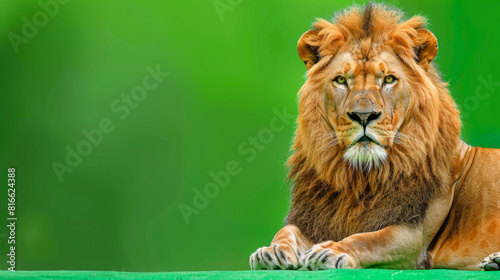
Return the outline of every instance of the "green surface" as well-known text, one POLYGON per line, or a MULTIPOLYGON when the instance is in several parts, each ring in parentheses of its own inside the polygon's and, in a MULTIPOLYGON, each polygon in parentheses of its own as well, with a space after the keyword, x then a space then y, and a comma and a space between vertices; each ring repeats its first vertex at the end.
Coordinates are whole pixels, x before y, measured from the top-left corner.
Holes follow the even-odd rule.
POLYGON ((447 279, 499 279, 500 273, 496 272, 469 272, 446 270, 415 271, 387 270, 326 270, 322 271, 307 272, 305 271, 220 271, 198 272, 166 272, 151 273, 117 272, 101 271, 36 271, 0 272, 0 278, 5 279, 67 279, 71 280, 84 279, 94 280, 105 279, 209 279, 340 279, 344 280, 353 279, 373 280, 384 279, 390 279, 394 280, 403 279, 434 279, 438 280, 447 279))
MULTIPOLYGON (((43 26, 29 32, 25 42, 14 48, 8 37, 11 32, 22 36, 25 21, 44 11, 38 1, 2 0, 0 4, 0 162, 0 175, 9 167, 15 167, 17 184, 16 270, 90 270, 147 271, 248 270, 248 257, 255 249, 269 243, 288 211, 289 194, 284 166, 295 126, 297 92, 304 81, 305 69, 296 52, 296 43, 316 17, 330 18, 333 13, 352 4, 353 0, 282 0, 268 1, 242 0, 157 1, 147 0, 74 0, 60 6, 43 26), (106 118, 115 126, 80 162, 71 156, 75 166, 59 180, 53 169, 54 162, 65 164, 69 151, 88 138, 81 131, 95 131, 106 118), (156 65, 169 74, 139 102, 129 105, 121 98, 134 90, 156 65), (211 198, 203 201, 188 219, 184 218, 178 206, 192 206, 198 192, 216 183, 212 175, 230 169, 233 173, 224 188, 212 189, 211 198), (279 119, 273 131, 270 123, 285 109, 292 116, 279 119)), ((429 18, 430 27, 439 40, 438 64, 464 114, 463 138, 475 145, 500 147, 500 122, 495 118, 500 102, 500 68, 498 19, 499 1, 480 1, 390 0, 410 15, 421 13, 429 18), (486 88, 483 83, 490 77, 495 83, 486 88)), ((6 269, 7 229, 0 222, 0 269, 6 269)), ((0 190, 0 221, 5 221, 7 213, 7 192, 0 190)), ((6 188, 6 175, 0 179, 2 190, 6 188)))

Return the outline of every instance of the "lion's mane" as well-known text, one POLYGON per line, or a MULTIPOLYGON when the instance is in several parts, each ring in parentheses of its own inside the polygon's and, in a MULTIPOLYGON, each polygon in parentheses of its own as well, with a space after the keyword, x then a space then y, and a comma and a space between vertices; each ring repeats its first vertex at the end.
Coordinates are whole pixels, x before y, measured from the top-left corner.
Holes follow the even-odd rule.
POLYGON ((415 55, 418 51, 418 31, 425 28, 425 18, 414 17, 407 21, 402 21, 402 12, 376 4, 371 4, 364 7, 354 7, 335 16, 332 23, 322 20, 314 24, 314 29, 318 31, 318 38, 315 42, 320 60, 309 69, 307 81, 300 90, 298 126, 292 149, 293 153, 288 160, 289 176, 293 184, 291 209, 286 222, 297 225, 313 242, 329 240, 337 241, 355 233, 372 231, 394 224, 405 224, 419 225, 422 221, 429 201, 438 192, 451 183, 455 151, 459 141, 460 127, 459 112, 436 68, 432 63, 426 71, 419 65, 415 55), (406 117, 399 130, 399 136, 389 149, 387 160, 378 167, 367 171, 355 169, 342 158, 345 151, 338 143, 335 133, 326 120, 323 100, 325 80, 327 76, 325 69, 338 50, 338 39, 341 35, 349 40, 345 43, 370 36, 373 42, 387 44, 404 63, 406 67, 404 74, 409 80, 410 102, 406 117))

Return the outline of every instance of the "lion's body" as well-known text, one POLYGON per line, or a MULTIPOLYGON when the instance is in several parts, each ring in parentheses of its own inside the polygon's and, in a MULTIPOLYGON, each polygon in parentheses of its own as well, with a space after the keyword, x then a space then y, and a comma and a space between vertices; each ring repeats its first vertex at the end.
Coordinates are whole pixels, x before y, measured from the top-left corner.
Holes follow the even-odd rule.
POLYGON ((290 212, 286 220, 287 226, 277 233, 270 247, 263 247, 251 256, 251 268, 286 269, 302 267, 308 269, 380 267, 389 268, 432 268, 479 269, 478 263, 489 254, 500 251, 500 240, 493 237, 500 236, 500 195, 495 190, 500 184, 500 175, 495 175, 500 166, 500 151, 469 147, 459 139, 461 125, 457 108, 436 68, 431 62, 437 52, 437 41, 433 34, 424 27, 425 20, 418 16, 401 23, 401 13, 383 6, 370 4, 362 10, 356 7, 337 16, 334 23, 321 20, 299 40, 298 51, 308 70, 308 78, 300 92, 298 126, 291 156, 288 161, 293 186, 290 212))
POLYGON ((452 205, 448 215, 439 232, 434 238, 430 253, 435 268, 465 269, 470 270, 478 269, 478 263, 492 253, 500 251, 500 194, 499 190, 500 180, 500 150, 471 147, 467 146, 465 152, 457 156, 456 165, 460 171, 458 172, 452 205))

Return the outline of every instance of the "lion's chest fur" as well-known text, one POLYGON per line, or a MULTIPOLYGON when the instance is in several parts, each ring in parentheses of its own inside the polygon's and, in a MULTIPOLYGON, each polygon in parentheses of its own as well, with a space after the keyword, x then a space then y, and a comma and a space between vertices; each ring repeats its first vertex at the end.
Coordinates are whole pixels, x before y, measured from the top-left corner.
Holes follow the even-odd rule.
POLYGON ((331 187, 323 183, 309 186, 298 185, 293 189, 292 204, 286 223, 298 226, 306 236, 316 243, 329 240, 338 241, 350 235, 357 233, 375 231, 388 226, 398 224, 410 224, 417 225, 423 221, 429 199, 434 194, 434 190, 439 187, 439 182, 429 182, 423 187, 410 184, 399 184, 395 182, 391 188, 369 188, 364 196, 356 199, 348 189, 341 191, 332 191, 331 187))

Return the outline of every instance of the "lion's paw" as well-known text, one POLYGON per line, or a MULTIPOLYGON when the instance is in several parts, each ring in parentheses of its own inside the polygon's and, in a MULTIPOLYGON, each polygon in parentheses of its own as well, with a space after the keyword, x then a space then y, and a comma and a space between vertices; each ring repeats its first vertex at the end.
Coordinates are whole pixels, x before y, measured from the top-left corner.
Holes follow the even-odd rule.
POLYGON ((330 269, 349 268, 353 268, 353 261, 351 257, 347 254, 338 252, 332 249, 331 246, 335 242, 329 241, 315 245, 309 250, 303 254, 300 258, 299 263, 302 267, 302 270, 321 270, 330 269))
POLYGON ((479 265, 481 269, 481 270, 492 271, 496 271, 500 270, 500 252, 492 254, 483 260, 479 265))
POLYGON ((260 248, 250 256, 250 266, 252 270, 294 270, 299 268, 299 264, 298 260, 299 256, 297 251, 289 245, 283 244, 278 245, 274 245, 270 247, 262 247, 260 248))

